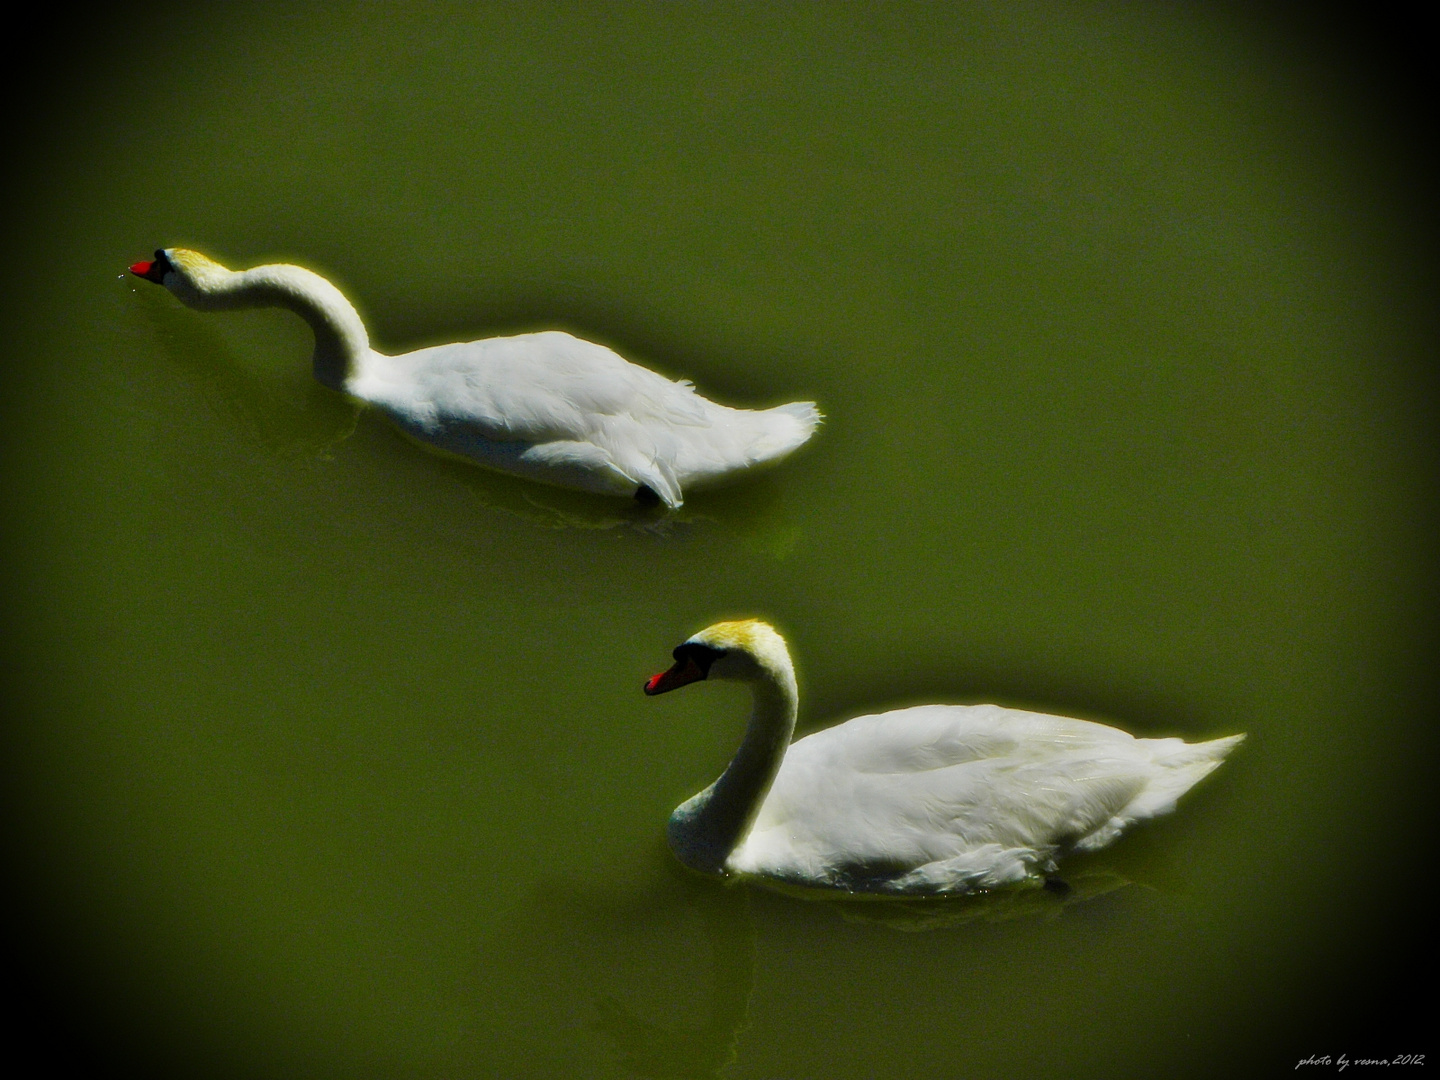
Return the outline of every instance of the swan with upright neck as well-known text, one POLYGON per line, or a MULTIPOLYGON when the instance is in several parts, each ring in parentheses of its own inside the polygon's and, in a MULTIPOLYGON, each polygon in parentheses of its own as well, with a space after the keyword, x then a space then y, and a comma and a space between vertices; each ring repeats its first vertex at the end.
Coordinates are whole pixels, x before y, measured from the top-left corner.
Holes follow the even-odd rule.
POLYGON ((812 402, 795 402, 764 410, 733 409, 702 398, 688 381, 674 381, 623 359, 610 349, 557 330, 437 346, 391 357, 374 349, 356 309, 333 284, 309 270, 289 264, 267 264, 236 272, 195 251, 172 247, 130 267, 135 275, 163 286, 187 306, 204 311, 280 306, 299 315, 314 331, 313 373, 322 384, 382 410, 404 431, 427 444, 496 469, 560 486, 680 507, 685 490, 781 460, 808 440, 822 417, 812 402))
POLYGON ((1133 823, 1172 811, 1178 798, 1219 765, 1244 735, 1191 744, 1176 738, 1142 739, 1103 724, 988 705, 929 705, 855 718, 791 742, 798 709, 797 685, 786 642, 774 628, 758 619, 716 623, 675 648, 673 666, 647 680, 644 692, 654 696, 703 679, 733 679, 749 684, 755 703, 740 749, 717 781, 673 811, 668 827, 668 841, 681 863, 703 874, 848 893, 907 896, 960 893, 1043 879, 1063 854, 1102 849, 1133 823))

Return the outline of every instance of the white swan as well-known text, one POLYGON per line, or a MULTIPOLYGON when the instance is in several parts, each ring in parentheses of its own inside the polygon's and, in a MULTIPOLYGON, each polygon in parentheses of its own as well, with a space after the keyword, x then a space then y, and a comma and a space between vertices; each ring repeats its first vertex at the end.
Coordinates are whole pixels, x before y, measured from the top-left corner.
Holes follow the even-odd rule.
POLYGON ((1223 760, 1243 734, 1190 745, 1177 738, 1141 739, 1102 724, 987 705, 962 706, 929 705, 855 718, 790 743, 799 705, 794 670, 783 638, 764 621, 718 622, 674 649, 675 665, 645 682, 651 696, 706 678, 738 679, 751 685, 755 707, 740 748, 718 781, 674 810, 668 825, 669 844, 682 863, 703 873, 850 892, 907 895, 966 892, 1037 879, 1054 869, 1054 859, 1070 851, 1091 851, 1111 843, 1132 823, 1171 811, 1177 799, 1223 760))
POLYGON ((359 314, 335 286, 313 272, 288 264, 262 265, 237 273, 190 249, 157 250, 154 260, 131 265, 132 273, 166 288, 186 305, 204 311, 277 306, 296 312, 315 331, 314 374, 321 383, 383 410, 406 432, 435 447, 497 469, 561 486, 681 506, 685 489, 785 457, 809 438, 822 417, 812 402, 796 402, 761 411, 733 409, 702 398, 688 381, 673 381, 627 361, 609 349, 556 330, 438 346, 392 357, 372 349, 359 314))

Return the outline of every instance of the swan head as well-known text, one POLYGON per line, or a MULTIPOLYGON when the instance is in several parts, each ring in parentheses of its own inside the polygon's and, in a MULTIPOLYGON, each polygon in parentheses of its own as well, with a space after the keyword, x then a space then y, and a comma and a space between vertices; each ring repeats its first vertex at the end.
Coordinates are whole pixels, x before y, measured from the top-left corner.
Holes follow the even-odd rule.
POLYGON ((771 625, 760 620, 748 619, 717 623, 697 633, 675 648, 673 666, 645 681, 644 692, 648 695, 661 694, 696 681, 718 679, 752 682, 767 679, 793 683, 793 668, 785 641, 771 625))
POLYGON ((211 294, 221 282, 233 274, 230 270, 199 252, 183 248, 157 249, 153 260, 137 262, 130 267, 131 273, 146 280, 163 286, 184 302, 193 306, 203 306, 203 298, 211 294))

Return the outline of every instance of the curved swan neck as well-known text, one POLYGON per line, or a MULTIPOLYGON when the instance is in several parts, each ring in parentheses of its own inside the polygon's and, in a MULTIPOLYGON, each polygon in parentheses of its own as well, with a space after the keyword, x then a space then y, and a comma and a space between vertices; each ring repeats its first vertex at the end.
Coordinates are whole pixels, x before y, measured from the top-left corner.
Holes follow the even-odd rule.
POLYGON ((355 308, 334 285, 313 272, 288 264, 268 264, 235 273, 209 260, 187 259, 178 251, 171 256, 178 272, 166 276, 165 284, 184 304, 202 310, 222 310, 258 307, 281 307, 298 314, 311 328, 315 336, 314 371, 317 380, 334 389, 343 390, 359 359, 370 351, 367 332, 355 308))
POLYGON ((795 727, 798 705, 798 694, 793 670, 787 662, 780 671, 761 665, 756 675, 749 680, 753 696, 752 714, 739 750, 718 780, 679 807, 671 816, 668 831, 670 845, 682 863, 702 873, 723 874, 726 860, 750 830, 781 765, 795 727))

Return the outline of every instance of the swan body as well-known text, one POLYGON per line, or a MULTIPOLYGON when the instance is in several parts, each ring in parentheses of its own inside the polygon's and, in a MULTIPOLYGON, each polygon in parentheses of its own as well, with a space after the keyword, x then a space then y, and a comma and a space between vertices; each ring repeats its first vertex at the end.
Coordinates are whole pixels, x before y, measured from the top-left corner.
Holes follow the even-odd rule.
POLYGON ((423 442, 494 468, 556 485, 680 506, 686 489, 784 458, 809 439, 822 417, 812 402, 796 402, 761 411, 729 408, 702 398, 688 381, 674 381, 623 359, 610 349, 557 330, 444 345, 390 357, 373 349, 358 313, 338 289, 319 275, 297 266, 276 263, 233 272, 194 250, 174 248, 157 251, 155 261, 133 264, 132 273, 163 286, 189 307, 205 311, 274 306, 294 311, 312 327, 315 336, 314 373, 323 384, 382 410, 403 430, 423 442))
POLYGON ((904 895, 960 893, 1035 880, 1052 871, 1059 855, 1105 847, 1133 823, 1172 811, 1178 798, 1219 764, 1244 735, 1191 744, 1177 738, 1141 739, 1103 724, 988 705, 927 705, 856 718, 791 742, 798 703, 794 670, 783 638, 763 621, 716 623, 675 649, 675 665, 646 682, 646 694, 658 694, 707 677, 749 682, 756 704, 736 758, 715 783, 677 808, 667 826, 670 845, 681 862, 703 873, 854 893, 904 895))

